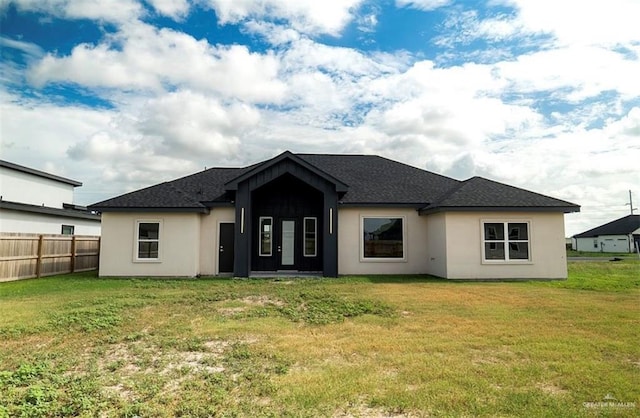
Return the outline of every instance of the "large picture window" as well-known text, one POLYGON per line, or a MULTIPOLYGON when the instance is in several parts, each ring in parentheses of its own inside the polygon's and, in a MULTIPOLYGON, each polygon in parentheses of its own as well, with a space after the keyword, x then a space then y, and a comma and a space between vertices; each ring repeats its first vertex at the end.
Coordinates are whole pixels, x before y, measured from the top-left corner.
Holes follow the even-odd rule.
POLYGON ((313 217, 305 217, 304 220, 304 253, 303 253, 305 257, 315 257, 317 254, 317 218, 313 217))
POLYGON ((404 219, 400 217, 362 217, 363 248, 363 259, 404 259, 405 254, 404 243, 404 219))
POLYGON ((529 232, 529 222, 483 222, 483 253, 485 261, 526 261, 530 260, 529 232))
POLYGON ((259 217, 259 256, 272 256, 272 247, 273 225, 273 217, 259 217))
POLYGON ((159 260, 159 255, 160 237, 161 223, 158 221, 137 221, 137 249, 136 258, 139 260, 159 260))

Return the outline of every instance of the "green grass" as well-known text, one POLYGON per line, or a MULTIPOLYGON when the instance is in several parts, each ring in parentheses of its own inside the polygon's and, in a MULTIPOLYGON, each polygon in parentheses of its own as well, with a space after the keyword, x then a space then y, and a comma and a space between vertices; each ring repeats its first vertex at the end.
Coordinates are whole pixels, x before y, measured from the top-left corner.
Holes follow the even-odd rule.
POLYGON ((640 261, 569 263, 570 279, 558 282, 462 283, 417 276, 382 276, 287 280, 234 280, 101 279, 92 274, 67 275, 0 284, 0 417, 9 416, 296 416, 505 416, 639 416, 640 408, 640 261))
POLYGON ((622 252, 618 253, 602 252, 591 252, 585 251, 567 250, 567 257, 601 257, 606 258, 623 257, 638 258, 638 255, 634 253, 628 253, 622 252))

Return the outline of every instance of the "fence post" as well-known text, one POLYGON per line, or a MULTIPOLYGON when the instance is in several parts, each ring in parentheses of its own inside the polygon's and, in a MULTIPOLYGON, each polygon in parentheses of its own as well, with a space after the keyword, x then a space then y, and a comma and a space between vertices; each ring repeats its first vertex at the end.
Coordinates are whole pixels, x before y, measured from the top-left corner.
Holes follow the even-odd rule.
POLYGON ((38 241, 38 250, 36 268, 36 277, 39 278, 41 277, 42 255, 43 251, 43 244, 44 236, 40 234, 38 241))
POLYGON ((75 273, 76 257, 76 236, 74 235, 72 236, 71 249, 71 259, 70 261, 71 273, 75 273))

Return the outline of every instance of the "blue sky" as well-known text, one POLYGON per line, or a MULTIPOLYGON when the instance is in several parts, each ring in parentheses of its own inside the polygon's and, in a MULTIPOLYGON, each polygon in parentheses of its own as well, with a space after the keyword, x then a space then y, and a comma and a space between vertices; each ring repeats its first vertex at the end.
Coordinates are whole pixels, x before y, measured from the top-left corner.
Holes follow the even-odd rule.
POLYGON ((450 0, 323 0, 235 0, 0 0, 0 87, 2 159, 83 181, 84 186, 76 190, 76 203, 87 204, 213 166, 241 166, 269 158, 282 151, 377 154, 459 179, 478 175, 578 203, 583 212, 566 216, 567 236, 629 213, 628 190, 632 189, 640 204, 640 32, 637 28, 640 4, 637 0, 613 0, 606 2, 523 0, 458 1, 450 0))

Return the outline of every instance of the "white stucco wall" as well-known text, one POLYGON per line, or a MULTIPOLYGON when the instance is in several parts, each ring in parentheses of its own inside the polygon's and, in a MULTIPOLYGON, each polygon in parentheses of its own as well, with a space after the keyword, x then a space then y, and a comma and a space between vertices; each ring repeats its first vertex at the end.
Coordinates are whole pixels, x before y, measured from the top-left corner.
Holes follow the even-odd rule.
POLYGON ((633 235, 602 235, 602 236, 586 238, 575 238, 576 245, 575 249, 579 251, 598 252, 633 252, 634 248, 633 235))
POLYGON ((338 214, 338 273, 342 275, 359 274, 421 274, 428 271, 429 260, 428 256, 427 227, 428 223, 426 217, 420 217, 415 209, 389 208, 340 208, 338 214), (404 260, 395 261, 361 260, 362 235, 361 226, 363 216, 376 216, 403 217, 406 221, 404 227, 404 234, 406 254, 404 260))
POLYGON ((562 213, 532 213, 520 212, 490 213, 476 212, 472 213, 458 212, 451 212, 446 214, 446 231, 447 277, 462 279, 517 279, 521 278, 562 279, 567 277, 567 271, 564 229, 564 217, 562 213), (483 220, 514 222, 530 222, 530 262, 506 263, 488 263, 482 261, 482 238, 481 233, 483 220))
POLYGON ((0 209, 0 232, 25 233, 50 234, 61 234, 62 230, 62 225, 74 225, 74 235, 101 235, 101 226, 100 221, 94 221, 85 219, 71 218, 11 210, 0 209))
POLYGON ((235 219, 235 208, 215 208, 208 214, 200 215, 200 273, 204 275, 215 275, 219 273, 218 266, 219 232, 219 226, 221 222, 234 223, 235 219))
POLYGON ((2 195, 3 200, 34 205, 42 205, 55 208, 62 208, 62 203, 73 203, 73 196, 74 186, 69 184, 18 171, 5 167, 0 167, 0 195, 2 195))
POLYGON ((199 273, 200 263, 200 215, 195 213, 127 213, 107 212, 102 214, 102 231, 100 265, 99 272, 100 276, 164 276, 193 277, 199 273), (158 261, 135 261, 135 252, 137 248, 136 237, 136 221, 162 221, 162 227, 159 239, 160 255, 158 261))

